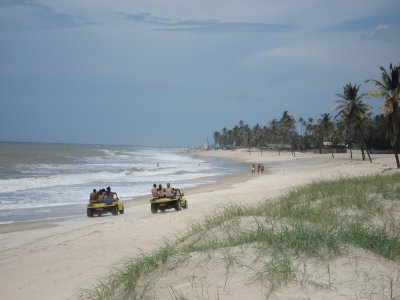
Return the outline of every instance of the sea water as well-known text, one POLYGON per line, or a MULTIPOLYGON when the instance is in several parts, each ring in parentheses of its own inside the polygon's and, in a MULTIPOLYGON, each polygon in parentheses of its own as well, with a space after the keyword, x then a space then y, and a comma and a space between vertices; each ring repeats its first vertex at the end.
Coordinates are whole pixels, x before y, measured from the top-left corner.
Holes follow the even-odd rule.
POLYGON ((182 189, 212 182, 219 176, 237 171, 241 167, 231 162, 221 159, 204 158, 196 152, 189 152, 185 149, 105 145, 47 144, 25 143, 0 143, 0 223, 80 215, 84 215, 86 211, 85 205, 88 201, 89 195, 92 190, 110 187, 122 200, 144 195, 149 195, 153 183, 166 185, 168 181, 173 186, 182 189))

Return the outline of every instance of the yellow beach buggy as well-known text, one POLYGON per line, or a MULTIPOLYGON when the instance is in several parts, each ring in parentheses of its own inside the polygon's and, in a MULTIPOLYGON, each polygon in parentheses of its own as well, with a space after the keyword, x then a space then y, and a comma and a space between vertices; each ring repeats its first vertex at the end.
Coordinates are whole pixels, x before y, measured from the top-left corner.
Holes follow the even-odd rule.
POLYGON ((96 214, 98 216, 111 212, 112 215, 118 215, 118 213, 123 214, 124 212, 124 203, 120 201, 116 193, 115 193, 113 197, 113 198, 106 199, 102 202, 93 201, 88 204, 87 205, 87 215, 88 217, 92 217, 96 214))
POLYGON ((176 193, 174 197, 168 198, 169 197, 159 198, 155 198, 151 200, 150 199, 151 207, 151 211, 153 214, 158 212, 159 210, 163 213, 166 209, 170 209, 173 208, 177 211, 180 211, 183 207, 183 209, 187 209, 188 207, 188 203, 187 201, 184 197, 183 199, 184 193, 182 192, 178 189, 174 189, 175 193, 176 193))

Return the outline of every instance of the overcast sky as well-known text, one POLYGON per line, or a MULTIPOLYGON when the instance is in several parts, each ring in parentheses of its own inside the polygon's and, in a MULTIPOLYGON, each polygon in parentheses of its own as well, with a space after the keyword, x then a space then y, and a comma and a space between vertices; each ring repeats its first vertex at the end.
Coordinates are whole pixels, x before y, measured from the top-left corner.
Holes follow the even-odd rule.
MULTIPOLYGON (((322 113, 334 113, 336 94, 343 92, 343 86, 349 82, 360 84, 362 92, 371 89, 364 81, 369 78, 380 79, 379 66, 388 67, 390 63, 400 64, 400 0, 390 0, 177 0, 0 0, 0 141, 12 141, 192 146, 211 141, 214 131, 232 127, 242 120, 252 126, 256 124, 265 125, 273 118, 280 118, 285 109, 295 117, 318 119, 322 113)), ((380 101, 369 99, 378 112, 380 101)))

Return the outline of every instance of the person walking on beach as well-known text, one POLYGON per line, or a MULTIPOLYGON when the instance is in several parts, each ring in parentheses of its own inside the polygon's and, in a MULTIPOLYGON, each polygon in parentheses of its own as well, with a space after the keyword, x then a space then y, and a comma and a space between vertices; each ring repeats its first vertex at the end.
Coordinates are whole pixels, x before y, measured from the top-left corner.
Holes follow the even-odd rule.
POLYGON ((252 174, 256 173, 255 172, 255 165, 253 164, 251 168, 252 174))

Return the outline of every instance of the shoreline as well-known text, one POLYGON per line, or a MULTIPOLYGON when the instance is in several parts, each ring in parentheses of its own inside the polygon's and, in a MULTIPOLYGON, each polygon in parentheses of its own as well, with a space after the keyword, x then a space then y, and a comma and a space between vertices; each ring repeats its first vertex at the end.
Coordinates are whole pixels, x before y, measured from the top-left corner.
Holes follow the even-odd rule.
MULTIPOLYGON (((0 223, 0 233, 8 233, 12 232, 33 230, 55 226, 58 226, 57 223, 69 220, 76 218, 87 217, 85 209, 86 203, 81 205, 77 204, 69 205, 76 210, 82 210, 81 214, 35 219, 12 221, 5 221, 5 223, 0 223)), ((251 179, 247 172, 239 168, 233 173, 225 174, 213 177, 212 178, 212 182, 201 184, 183 190, 185 196, 198 193, 209 192, 217 189, 228 188, 233 183, 239 183, 251 179)), ((143 195, 122 199, 126 208, 131 208, 139 205, 148 204, 149 202, 150 193, 147 195, 143 195)), ((50 208, 56 211, 61 210, 66 206, 55 206, 50 208)), ((238 161, 234 162, 239 165, 243 164, 243 162, 238 161)), ((48 209, 48 207, 42 207, 38 209, 48 209)), ((205 153, 197 153, 196 154, 202 155, 205 153)))
MULTIPOLYGON (((34 230, 53 226, 57 226, 57 223, 76 218, 86 217, 85 207, 86 203, 82 205, 73 205, 74 207, 79 208, 84 212, 79 215, 63 216, 47 218, 16 221, 11 221, 7 223, 0 223, 0 233, 7 233, 21 231, 34 230)), ((242 171, 237 173, 222 175, 212 182, 203 184, 188 188, 184 190, 185 196, 188 195, 212 191, 216 189, 227 188, 234 182, 237 183, 243 182, 249 179, 249 178, 245 172, 242 171)), ((142 195, 122 200, 126 208, 132 208, 138 205, 148 204, 149 202, 150 192, 149 195, 142 195)), ((63 206, 57 206, 56 208, 61 210, 63 206)))
POLYGON ((217 211, 234 203, 247 206, 264 201, 270 201, 298 186, 322 179, 332 179, 342 176, 358 176, 392 172, 398 172, 393 155, 372 155, 373 164, 357 158, 351 160, 345 155, 335 155, 335 160, 328 154, 317 155, 297 153, 295 158, 289 153, 278 154, 273 152, 251 153, 240 151, 220 151, 201 152, 201 154, 239 160, 250 167, 251 163, 264 163, 267 172, 263 174, 251 174, 250 168, 240 174, 219 180, 213 185, 205 185, 196 189, 184 191, 190 207, 183 211, 168 211, 164 213, 151 214, 147 197, 128 205, 124 215, 89 218, 83 216, 60 220, 41 221, 30 224, 17 225, 20 230, 0 230, 1 243, 0 248, 0 264, 2 268, 0 275, 0 299, 32 299, 36 300, 73 299, 79 289, 91 286, 100 278, 107 275, 109 270, 122 264, 125 259, 135 257, 158 248, 165 240, 174 239, 191 224, 217 211))
MULTIPOLYGON (((87 202, 79 204, 52 205, 27 208, 7 209, 0 211, 2 214, 0 217, 0 232, 2 232, 2 227, 5 225, 10 225, 19 223, 34 222, 44 222, 51 221, 56 222, 57 220, 68 219, 78 217, 86 216, 86 206, 87 202)), ((234 168, 233 173, 225 173, 221 175, 214 175, 207 178, 210 182, 204 183, 194 183, 192 187, 182 188, 191 194, 194 191, 202 191, 205 186, 213 186, 218 185, 232 177, 233 178, 237 176, 236 174, 243 173, 243 167, 241 162, 228 159, 227 158, 225 163, 228 169, 234 168)), ((148 200, 149 194, 144 195, 132 196, 126 197, 119 195, 121 200, 129 207, 138 203, 144 203, 143 200, 148 200)), ((213 158, 198 152, 184 152, 183 150, 177 152, 184 156, 195 156, 198 158, 205 160, 205 163, 211 164, 215 163, 215 157, 213 158)), ((149 186, 149 192, 151 187, 149 186)))

